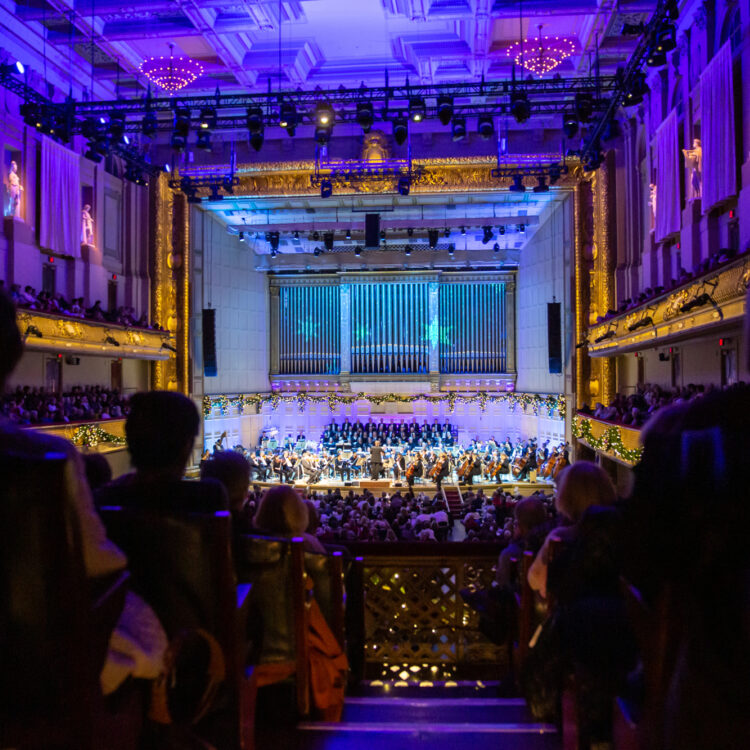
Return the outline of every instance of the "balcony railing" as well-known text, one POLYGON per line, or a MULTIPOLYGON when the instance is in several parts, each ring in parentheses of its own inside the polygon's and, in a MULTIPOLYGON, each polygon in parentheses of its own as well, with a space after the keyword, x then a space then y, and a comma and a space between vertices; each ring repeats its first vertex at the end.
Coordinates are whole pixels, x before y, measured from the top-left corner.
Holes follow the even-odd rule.
POLYGON ((642 448, 640 444, 640 430, 596 419, 586 414, 580 413, 573 417, 571 428, 574 436, 580 441, 591 448, 614 460, 631 466, 637 463, 640 459, 642 448))

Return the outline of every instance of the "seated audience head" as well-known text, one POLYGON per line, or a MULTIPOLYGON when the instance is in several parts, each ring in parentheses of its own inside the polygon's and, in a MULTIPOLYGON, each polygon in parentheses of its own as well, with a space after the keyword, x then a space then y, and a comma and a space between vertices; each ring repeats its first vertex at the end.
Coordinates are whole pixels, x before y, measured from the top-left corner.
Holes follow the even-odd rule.
POLYGON ((258 529, 270 533, 285 536, 294 536, 301 535, 307 530, 309 518, 307 506, 294 489, 287 485, 278 485, 267 490, 260 502, 255 518, 255 523, 258 529))
POLYGON ((92 452, 83 454, 84 465, 87 482, 91 490, 95 491, 112 480, 112 470, 105 456, 100 453, 92 452))
POLYGON ((250 480, 250 464, 243 455, 235 451, 220 451, 201 463, 200 473, 201 479, 214 479, 220 482, 225 488, 229 498, 230 508, 234 513, 241 510, 248 492, 250 480))
POLYGON ((588 508, 592 506, 604 506, 613 505, 617 500, 615 489, 609 477, 601 467, 591 462, 585 461, 578 461, 562 471, 558 480, 555 504, 558 511, 573 522, 578 522, 588 508))
POLYGON ((536 527, 545 523, 547 519, 547 514, 544 502, 538 497, 529 497, 516 504, 514 512, 519 536, 523 537, 536 527))
POLYGON ((125 432, 132 463, 137 473, 165 478, 182 478, 199 430, 200 418, 196 405, 187 397, 177 392, 165 391, 152 391, 134 394, 130 400, 130 413, 126 421, 125 432))
POLYGON ((3 391, 8 378, 18 364, 23 351, 22 339, 16 321, 16 313, 15 306, 11 298, 4 290, 0 290, 0 392, 3 391))

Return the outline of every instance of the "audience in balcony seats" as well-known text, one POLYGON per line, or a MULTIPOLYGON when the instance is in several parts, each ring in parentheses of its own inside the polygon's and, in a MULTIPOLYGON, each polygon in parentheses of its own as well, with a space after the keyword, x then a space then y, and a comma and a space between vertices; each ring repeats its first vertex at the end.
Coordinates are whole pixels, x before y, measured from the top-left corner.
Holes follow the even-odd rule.
MULTIPOLYGON (((81 458, 71 444, 64 439, 28 430, 24 430, 0 417, 0 451, 42 456, 49 452, 62 453, 68 457, 66 473, 65 494, 78 520, 86 576, 94 581, 114 574, 126 568, 127 558, 107 537, 103 526, 95 510, 81 458)), ((132 591, 127 594, 125 604, 117 625, 110 638, 108 654, 100 677, 103 694, 110 694, 117 690, 129 677, 155 679, 161 673, 167 644, 166 636, 158 620, 148 605, 132 591)), ((15 321, 15 307, 8 295, 0 291, 0 392, 20 359, 23 347, 21 336, 15 321)), ((4 533, 13 533, 7 528, 4 533)))
POLYGON ((308 507, 296 491, 288 485, 279 485, 266 490, 261 500, 255 515, 254 521, 255 527, 258 532, 274 536, 293 538, 299 537, 304 539, 305 551, 324 554, 326 550, 318 539, 307 532, 309 522, 308 507))
POLYGON ((247 459, 241 453, 234 451, 221 451, 216 453, 210 458, 201 462, 200 471, 201 480, 211 479, 220 482, 226 490, 228 497, 234 532, 245 534, 254 532, 253 521, 255 506, 248 503, 248 491, 250 480, 250 465, 247 459))
POLYGON ((549 517, 546 506, 542 498, 537 496, 531 496, 515 504, 514 512, 515 522, 512 526, 512 537, 508 545, 499 555, 495 579, 499 587, 510 588, 512 581, 512 560, 521 560, 525 551, 538 552, 543 542, 544 537, 541 532, 547 529, 549 517))
POLYGON ((750 693, 747 688, 750 671, 750 631, 748 625, 750 609, 750 560, 747 537, 750 520, 750 500, 747 481, 748 429, 750 422, 750 387, 742 383, 662 410, 643 433, 644 454, 636 467, 633 493, 625 504, 626 538, 626 577, 639 591, 653 611, 667 611, 668 652, 662 654, 669 688, 664 711, 663 736, 656 737, 654 747, 702 749, 712 748, 735 749, 746 747, 750 729, 750 693))
POLYGON ((154 391, 134 394, 130 401, 130 411, 125 426, 127 445, 134 471, 101 488, 96 495, 97 505, 135 507, 160 511, 177 511, 209 513, 228 509, 227 493, 221 483, 210 478, 196 482, 182 480, 199 430, 200 416, 194 403, 187 397, 177 392, 165 391, 154 391))

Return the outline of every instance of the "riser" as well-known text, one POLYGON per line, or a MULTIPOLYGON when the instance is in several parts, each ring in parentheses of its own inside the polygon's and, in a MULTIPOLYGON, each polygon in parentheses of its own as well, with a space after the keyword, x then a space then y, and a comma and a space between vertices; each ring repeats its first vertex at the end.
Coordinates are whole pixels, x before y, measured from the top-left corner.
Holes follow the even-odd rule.
POLYGON ((343 718, 346 722, 411 723, 440 724, 458 723, 493 724, 531 722, 532 718, 523 699, 482 699, 470 698, 418 700, 399 698, 349 698, 346 702, 343 718))

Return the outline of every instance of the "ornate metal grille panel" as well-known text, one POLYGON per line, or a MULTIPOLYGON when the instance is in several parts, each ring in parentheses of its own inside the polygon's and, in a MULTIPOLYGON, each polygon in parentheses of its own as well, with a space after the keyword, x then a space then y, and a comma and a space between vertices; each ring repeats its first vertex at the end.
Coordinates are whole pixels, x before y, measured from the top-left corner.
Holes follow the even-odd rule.
POLYGON ((439 341, 440 371, 444 373, 494 373, 505 372, 507 363, 506 304, 506 293, 505 284, 501 282, 473 283, 451 283, 441 284, 439 292, 439 341))
POLYGON ((367 558, 364 565, 365 611, 365 659, 368 666, 386 668, 390 665, 425 664, 449 666, 498 664, 505 659, 504 649, 491 643, 478 631, 478 615, 465 604, 458 591, 465 587, 489 587, 494 577, 496 557, 466 559, 425 557, 367 558))
POLYGON ((428 284, 418 282, 352 283, 351 292, 351 361, 352 373, 427 373, 429 368, 429 323, 428 284))
POLYGON ((340 370, 340 308, 339 289, 337 285, 318 286, 285 286, 280 288, 279 313, 279 372, 286 374, 337 374, 340 370))

